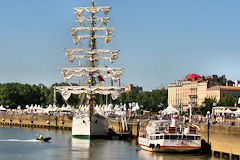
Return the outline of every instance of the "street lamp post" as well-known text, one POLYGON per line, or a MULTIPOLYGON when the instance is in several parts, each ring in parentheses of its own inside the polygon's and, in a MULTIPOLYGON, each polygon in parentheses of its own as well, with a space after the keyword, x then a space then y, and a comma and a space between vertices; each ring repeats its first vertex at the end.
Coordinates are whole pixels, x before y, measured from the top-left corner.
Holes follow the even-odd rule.
MULTIPOLYGON (((202 103, 202 108, 204 108, 203 112, 205 110, 206 104, 204 103, 202 103)), ((203 113, 201 112, 201 114, 205 114, 203 113)))
POLYGON ((207 141, 209 144, 209 140, 210 128, 210 111, 207 112, 207 116, 208 130, 208 141, 207 141))

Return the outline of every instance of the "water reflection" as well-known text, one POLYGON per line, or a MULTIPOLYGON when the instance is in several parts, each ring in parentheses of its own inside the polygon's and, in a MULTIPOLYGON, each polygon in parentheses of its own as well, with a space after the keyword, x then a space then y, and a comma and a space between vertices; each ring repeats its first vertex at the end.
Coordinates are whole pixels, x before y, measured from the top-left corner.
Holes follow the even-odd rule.
POLYGON ((142 157, 142 159, 160 160, 173 160, 171 159, 178 160, 205 160, 210 159, 210 157, 206 155, 198 154, 184 154, 168 153, 162 153, 150 152, 143 150, 140 149, 138 153, 139 153, 139 157, 142 157))
POLYGON ((81 158, 85 159, 89 159, 90 155, 90 140, 88 139, 84 139, 72 138, 72 159, 77 159, 81 158))

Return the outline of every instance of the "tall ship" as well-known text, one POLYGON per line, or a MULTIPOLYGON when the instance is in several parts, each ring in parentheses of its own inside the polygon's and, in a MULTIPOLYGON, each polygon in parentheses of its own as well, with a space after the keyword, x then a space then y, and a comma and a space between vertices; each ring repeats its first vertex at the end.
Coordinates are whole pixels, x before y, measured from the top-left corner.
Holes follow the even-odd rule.
POLYGON ((71 63, 75 63, 75 67, 61 68, 61 72, 67 85, 63 86, 56 86, 56 91, 60 93, 66 102, 72 94, 79 95, 79 101, 80 103, 79 112, 73 116, 72 129, 72 136, 81 138, 102 137, 106 137, 108 134, 108 120, 103 107, 101 109, 98 104, 98 97, 104 96, 108 97, 110 95, 113 100, 117 99, 125 88, 120 86, 120 77, 124 68, 116 67, 111 67, 113 63, 117 60, 120 50, 116 49, 107 49, 102 47, 111 41, 113 37, 112 34, 115 29, 114 27, 108 27, 108 23, 110 22, 110 17, 107 16, 112 7, 110 6, 96 6, 94 0, 89 2, 92 6, 74 8, 76 15, 76 21, 79 26, 70 28, 73 41, 79 48, 64 48, 66 55, 71 63))

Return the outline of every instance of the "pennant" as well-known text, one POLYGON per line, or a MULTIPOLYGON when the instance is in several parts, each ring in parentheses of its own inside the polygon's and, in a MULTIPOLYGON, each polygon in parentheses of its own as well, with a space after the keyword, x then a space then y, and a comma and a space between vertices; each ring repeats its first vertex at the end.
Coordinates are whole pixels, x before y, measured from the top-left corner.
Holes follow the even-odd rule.
POLYGON ((105 81, 101 75, 99 75, 98 78, 99 81, 105 81))

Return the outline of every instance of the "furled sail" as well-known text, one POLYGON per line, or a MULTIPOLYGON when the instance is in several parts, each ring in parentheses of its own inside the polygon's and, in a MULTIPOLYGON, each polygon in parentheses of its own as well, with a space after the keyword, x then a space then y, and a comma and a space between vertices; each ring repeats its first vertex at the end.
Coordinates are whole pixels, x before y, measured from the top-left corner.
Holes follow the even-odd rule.
POLYGON ((65 81, 67 81, 71 79, 74 76, 80 77, 85 76, 89 76, 89 73, 87 72, 94 72, 92 76, 97 77, 100 75, 105 78, 111 77, 112 79, 116 81, 120 79, 121 74, 123 70, 123 68, 104 68, 98 67, 100 68, 94 67, 81 67, 79 68, 61 68, 61 71, 64 77, 65 81), (108 73, 98 73, 95 71, 99 71, 106 72, 108 73))
POLYGON ((106 60, 110 60, 111 63, 114 63, 118 57, 119 50, 100 49, 91 50, 89 49, 83 49, 75 48, 77 49, 66 48, 65 51, 66 55, 71 63, 72 62, 73 62, 75 58, 84 58, 88 60, 96 60, 100 58, 106 60), (95 56, 91 57, 93 56, 85 55, 73 55, 74 52, 85 52, 89 54, 95 55, 95 56), (104 56, 96 55, 98 53, 109 53, 112 55, 110 56, 104 56))
POLYGON ((67 55, 70 62, 73 62, 75 58, 83 59, 83 58, 87 60, 91 61, 95 60, 94 61, 99 59, 108 60, 112 63, 114 63, 118 57, 117 55, 113 54, 110 56, 101 56, 97 55, 93 56, 87 55, 72 55, 69 54, 67 55))
POLYGON ((96 21, 100 20, 101 22, 102 23, 103 23, 106 27, 110 20, 110 17, 96 17, 93 19, 92 17, 88 16, 76 16, 76 22, 80 25, 85 21, 83 20, 92 21, 92 20, 96 21))
POLYGON ((84 11, 86 11, 90 13, 94 13, 92 14, 98 13, 101 9, 106 16, 110 11, 112 7, 110 6, 105 6, 99 7, 93 6, 95 7, 82 7, 74 8, 75 13, 79 16, 81 16, 84 11))
POLYGON ((61 93, 62 97, 67 101, 71 95, 72 94, 78 94, 78 95, 83 93, 92 94, 101 94, 106 95, 111 94, 113 100, 117 99, 124 90, 125 88, 126 87, 109 86, 90 86, 92 87, 86 86, 57 86, 56 88, 59 93, 61 93))
MULTIPOLYGON (((92 35, 78 35, 72 34, 74 43, 77 44, 79 43, 81 39, 93 38, 90 36, 92 35)), ((95 35, 94 38, 105 38, 105 42, 108 43, 112 40, 112 36, 104 35, 95 35)))
POLYGON ((104 31, 104 30, 108 32, 110 33, 108 34, 112 34, 112 32, 116 29, 113 27, 71 27, 71 33, 72 35, 76 35, 79 30, 81 30, 82 32, 82 30, 97 31, 104 31))

